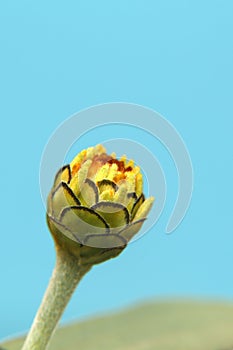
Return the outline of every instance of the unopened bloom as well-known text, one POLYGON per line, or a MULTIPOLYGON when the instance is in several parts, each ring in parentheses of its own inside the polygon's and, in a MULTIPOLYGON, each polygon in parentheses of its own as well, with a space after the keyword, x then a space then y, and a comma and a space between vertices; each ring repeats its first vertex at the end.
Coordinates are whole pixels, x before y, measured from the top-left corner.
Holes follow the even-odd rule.
POLYGON ((139 167, 134 165, 133 161, 127 161, 125 156, 121 157, 119 161, 114 154, 108 155, 105 149, 101 144, 84 150, 77 155, 70 164, 63 167, 57 173, 48 201, 48 222, 52 232, 56 236, 62 234, 82 247, 89 247, 88 251, 91 255, 90 249, 94 247, 105 251, 111 249, 118 249, 122 250, 132 238, 140 229, 144 222, 150 210, 153 203, 153 197, 145 199, 143 192, 143 181, 142 174, 139 167))
POLYGON ((121 253, 131 239, 141 228, 153 203, 153 197, 144 200, 142 176, 139 167, 134 165, 133 161, 129 161, 123 156, 119 161, 114 154, 108 155, 103 146, 97 145, 79 153, 71 163, 61 168, 56 175, 52 189, 48 197, 47 222, 55 242, 56 254, 56 263, 54 271, 45 295, 23 346, 22 350, 45 350, 59 320, 77 285, 83 277, 94 265, 115 257, 121 253))

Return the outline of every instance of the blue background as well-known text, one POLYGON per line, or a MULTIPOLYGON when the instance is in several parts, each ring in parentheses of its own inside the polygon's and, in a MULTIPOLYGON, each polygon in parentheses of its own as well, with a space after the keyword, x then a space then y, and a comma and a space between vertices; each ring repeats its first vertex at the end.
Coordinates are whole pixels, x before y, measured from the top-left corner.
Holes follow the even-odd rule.
MULTIPOLYGON (((232 121, 233 111, 232 97, 233 79, 233 2, 229 0, 197 0, 193 1, 177 0, 141 1, 133 0, 103 1, 8 1, 0 3, 0 26, 1 150, 1 239, 0 268, 1 272, 0 303, 0 338, 28 329, 44 292, 54 264, 54 253, 53 244, 45 224, 45 213, 38 182, 39 166, 43 148, 54 129, 70 115, 86 107, 104 102, 123 101, 145 105, 156 110, 166 117, 181 134, 189 150, 194 167, 195 185, 191 207, 180 227, 171 235, 165 235, 164 230, 174 203, 177 189, 177 179, 174 166, 167 153, 159 150, 158 157, 164 169, 168 185, 168 197, 164 212, 156 226, 142 239, 131 245, 119 258, 96 267, 85 277, 68 307, 63 319, 68 320, 114 309, 148 298, 178 297, 224 299, 233 300, 233 283, 232 274, 233 260, 232 209, 233 187, 232 121)), ((93 138, 90 134, 89 143, 93 145, 93 138)))

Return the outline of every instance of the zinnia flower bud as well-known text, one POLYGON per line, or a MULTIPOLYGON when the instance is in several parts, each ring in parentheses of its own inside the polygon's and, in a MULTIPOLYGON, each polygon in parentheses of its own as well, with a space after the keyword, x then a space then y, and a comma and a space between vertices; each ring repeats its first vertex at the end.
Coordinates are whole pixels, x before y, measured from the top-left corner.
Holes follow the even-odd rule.
POLYGON ((115 154, 107 155, 105 149, 101 144, 80 152, 71 163, 61 168, 56 175, 53 187, 48 199, 48 223, 55 240, 70 245, 75 244, 79 251, 89 262, 96 263, 101 262, 111 257, 118 255, 132 238, 141 228, 150 210, 154 200, 153 196, 145 200, 143 192, 143 181, 141 172, 139 167, 134 165, 133 161, 127 161, 125 155, 119 160, 117 160, 115 154))

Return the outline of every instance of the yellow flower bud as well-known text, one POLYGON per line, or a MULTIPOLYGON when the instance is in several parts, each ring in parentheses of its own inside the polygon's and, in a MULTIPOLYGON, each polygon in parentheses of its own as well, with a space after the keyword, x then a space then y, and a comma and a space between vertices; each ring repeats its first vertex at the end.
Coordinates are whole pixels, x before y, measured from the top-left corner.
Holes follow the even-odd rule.
POLYGON ((56 241, 60 244, 67 245, 74 254, 78 254, 88 261, 86 263, 98 263, 117 255, 121 252, 136 233, 140 230, 150 210, 154 200, 153 196, 145 200, 143 193, 143 179, 139 167, 134 165, 133 161, 128 162, 125 155, 117 161, 115 154, 108 155, 102 145, 97 145, 81 152, 76 156, 72 162, 59 170, 55 178, 54 184, 48 198, 48 205, 47 216, 50 229, 56 241))

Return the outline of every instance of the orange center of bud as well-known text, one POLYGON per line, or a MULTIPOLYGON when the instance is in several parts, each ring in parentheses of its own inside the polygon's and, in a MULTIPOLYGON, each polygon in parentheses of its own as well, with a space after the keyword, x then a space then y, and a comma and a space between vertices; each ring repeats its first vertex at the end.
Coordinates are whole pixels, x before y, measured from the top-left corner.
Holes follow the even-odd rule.
MULTIPOLYGON (((115 159, 110 156, 106 154, 100 154, 102 155, 98 155, 94 156, 93 160, 88 172, 88 177, 92 178, 97 172, 101 167, 107 163, 111 165, 114 164, 116 164, 118 168, 119 169, 117 170, 123 174, 128 171, 132 171, 132 167, 125 167, 125 165, 123 161, 118 161, 120 160, 115 159)), ((117 178, 114 180, 119 181, 120 179, 117 178)), ((121 177, 121 179, 126 177, 125 176, 121 177)))

